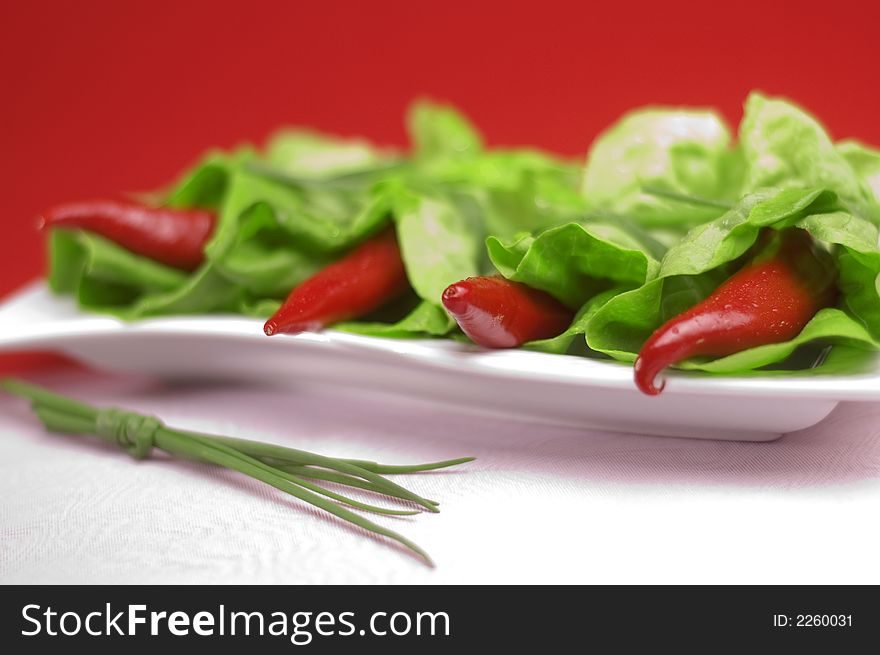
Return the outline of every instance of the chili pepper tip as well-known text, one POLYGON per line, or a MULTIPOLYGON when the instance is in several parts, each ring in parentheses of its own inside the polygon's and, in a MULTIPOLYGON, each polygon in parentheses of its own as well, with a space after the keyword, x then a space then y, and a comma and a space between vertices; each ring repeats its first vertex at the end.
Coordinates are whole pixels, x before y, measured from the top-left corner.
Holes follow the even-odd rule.
POLYGON ((468 289, 466 285, 459 283, 455 283, 446 288, 442 295, 442 303, 447 310, 454 314, 463 312, 466 308, 467 303, 468 289))
POLYGON ((638 357, 635 362, 634 367, 634 380, 637 387, 646 395, 655 396, 659 395, 663 390, 665 386, 665 380, 662 380, 658 387, 655 383, 656 379, 660 371, 655 367, 649 368, 642 357, 638 357))
POLYGON ((314 321, 302 321, 290 323, 281 322, 274 318, 270 318, 264 325, 263 329, 265 334, 269 336, 280 334, 298 334, 309 331, 320 331, 324 326, 320 322, 314 321))

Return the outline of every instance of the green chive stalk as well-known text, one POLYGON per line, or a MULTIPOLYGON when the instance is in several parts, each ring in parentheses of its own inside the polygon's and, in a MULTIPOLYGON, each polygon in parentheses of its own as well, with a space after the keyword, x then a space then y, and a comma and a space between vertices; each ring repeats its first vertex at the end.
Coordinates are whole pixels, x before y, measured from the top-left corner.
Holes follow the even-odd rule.
POLYGON ((359 501, 318 484, 324 482, 378 494, 402 502, 414 504, 429 512, 439 512, 437 502, 423 497, 385 478, 383 474, 416 473, 455 466, 474 460, 468 457, 417 465, 385 465, 369 461, 328 457, 305 451, 262 442, 211 435, 171 428, 154 417, 115 408, 98 408, 16 379, 0 381, 0 388, 30 401, 35 414, 50 432, 96 436, 123 448, 136 459, 147 458, 155 447, 175 457, 199 460, 240 472, 366 530, 397 542, 418 556, 429 566, 433 566, 431 559, 422 548, 398 533, 373 522, 351 510, 359 510, 387 516, 419 514, 417 509, 390 509, 359 501))

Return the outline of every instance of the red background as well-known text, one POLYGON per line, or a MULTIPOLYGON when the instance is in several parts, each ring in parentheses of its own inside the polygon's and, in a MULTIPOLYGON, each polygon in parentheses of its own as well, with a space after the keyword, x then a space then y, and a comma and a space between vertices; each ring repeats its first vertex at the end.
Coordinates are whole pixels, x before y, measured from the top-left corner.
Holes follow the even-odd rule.
POLYGON ((791 96, 818 113, 837 137, 854 136, 880 144, 877 79, 879 2, 695 2, 610 3, 406 1, 212 2, 16 1, 0 8, 0 69, 4 91, 0 109, 2 233, 0 237, 0 296, 41 273, 43 249, 32 218, 43 207, 59 201, 154 187, 165 183, 209 146, 263 139, 272 128, 285 123, 308 124, 344 134, 362 134, 381 142, 403 144, 403 109, 412 97, 425 93, 455 103, 473 117, 493 144, 533 144, 567 154, 584 153, 592 137, 625 109, 645 103, 712 104, 737 121, 742 100, 751 88, 791 96))

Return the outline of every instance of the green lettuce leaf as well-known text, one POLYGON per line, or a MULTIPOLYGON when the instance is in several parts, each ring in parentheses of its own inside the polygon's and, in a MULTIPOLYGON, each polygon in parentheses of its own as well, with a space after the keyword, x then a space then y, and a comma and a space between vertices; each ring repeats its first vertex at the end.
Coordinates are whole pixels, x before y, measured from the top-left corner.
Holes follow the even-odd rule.
POLYGON ((871 190, 873 197, 871 216, 880 216, 880 150, 874 149, 854 140, 846 140, 837 143, 836 148, 839 152, 871 190))
POLYGON ((702 110, 675 110, 650 108, 630 112, 596 139, 589 151, 581 189, 591 211, 622 215, 645 225, 683 227, 712 219, 723 211, 715 207, 685 203, 645 192, 646 186, 664 191, 719 200, 734 200, 740 196, 742 169, 738 152, 731 148, 731 134, 723 119, 714 112, 702 110))
POLYGON ((264 176, 248 167, 249 159, 228 167, 226 189, 220 209, 218 230, 206 248, 206 271, 177 292, 172 305, 157 303, 156 298, 134 310, 180 312, 204 306, 202 302, 195 303, 189 296, 198 294, 208 305, 207 311, 240 311, 252 315, 265 315, 297 285, 338 257, 342 253, 382 228, 389 220, 390 203, 386 194, 365 188, 354 190, 347 187, 342 193, 344 199, 335 204, 324 199, 340 195, 329 189, 305 189, 264 176))
POLYGON ((470 221, 465 213, 447 196, 437 193, 416 192, 408 188, 400 188, 394 193, 392 211, 396 225, 398 240, 409 281, 416 293, 424 300, 439 306, 442 294, 447 286, 466 277, 479 274, 483 235, 479 226, 470 221))
POLYGON ((576 189, 581 172, 574 163, 533 149, 486 149, 478 132, 462 115, 449 107, 426 101, 418 101, 410 108, 408 122, 413 148, 412 166, 403 172, 408 185, 415 188, 429 188, 451 196, 464 212, 480 223, 483 233, 508 238, 521 231, 533 231, 579 217, 585 210, 585 202, 576 189))
POLYGON ((433 172, 435 181, 452 187, 459 196, 468 196, 480 213, 480 219, 487 233, 503 239, 509 239, 522 232, 534 232, 563 223, 582 219, 587 214, 587 203, 577 190, 579 169, 570 162, 527 150, 506 150, 487 153, 433 172))
POLYGON ((593 296, 611 287, 631 288, 640 286, 656 275, 659 265, 642 242, 618 225, 597 223, 591 224, 570 223, 548 229, 535 237, 528 235, 506 244, 494 236, 487 239, 487 247, 492 263, 504 277, 547 292, 571 307, 580 307, 593 296))
POLYGON ((294 177, 308 179, 317 179, 347 174, 372 168, 389 157, 390 153, 380 150, 364 139, 345 139, 320 133, 309 129, 283 129, 271 136, 265 150, 265 160, 275 171, 294 177))
POLYGON ((825 371, 854 362, 862 348, 876 347, 880 336, 878 227, 880 216, 880 152, 853 141, 834 144, 817 121, 792 104, 754 94, 748 100, 736 147, 724 122, 714 112, 648 109, 631 113, 599 137, 591 149, 585 171, 575 162, 532 149, 487 148, 478 130, 454 108, 423 100, 412 105, 406 119, 413 148, 408 156, 355 139, 333 137, 309 130, 284 130, 272 136, 262 152, 249 147, 210 153, 169 189, 143 196, 144 201, 216 210, 219 221, 198 271, 183 272, 138 256, 101 237, 81 231, 53 230, 49 238, 50 288, 74 296, 83 308, 131 319, 169 314, 225 312, 264 317, 275 311, 292 288, 394 221, 412 291, 367 317, 337 326, 350 332, 396 338, 438 337, 464 338, 439 301, 445 287, 463 278, 494 272, 549 292, 578 312, 570 328, 556 338, 526 344, 527 348, 631 360, 653 328, 704 298, 746 260, 761 229, 803 228, 830 248, 839 270, 840 305, 820 312, 796 339, 719 359, 686 362, 681 366, 721 373, 790 365, 806 346, 836 344, 820 368, 825 371))
POLYGON ((168 292, 143 295, 128 309, 121 310, 118 314, 123 319, 132 320, 152 316, 183 314, 226 313, 236 313, 243 302, 243 291, 219 273, 210 263, 203 266, 189 277, 182 285, 168 292))
POLYGON ((506 243, 494 236, 487 239, 487 249, 493 265, 504 277, 547 292, 572 308, 580 308, 568 329, 554 338, 526 343, 525 348, 544 352, 563 353, 572 351, 577 336, 583 334, 596 312, 613 297, 630 289, 637 288, 656 276, 660 266, 654 255, 662 256, 663 247, 638 231, 628 227, 620 221, 606 222, 595 221, 587 223, 569 223, 550 228, 535 236, 528 234, 506 243))
POLYGON ((134 254, 99 236, 83 231, 54 230, 50 237, 50 286, 54 291, 74 294, 80 306, 91 311, 109 313, 127 320, 159 315, 223 312, 235 312, 243 292, 220 274, 208 263, 191 275, 134 254))
POLYGON ((237 160, 247 160, 254 156, 252 151, 248 148, 243 148, 230 155, 222 153, 212 153, 208 155, 197 165, 189 171, 167 192, 165 200, 166 204, 176 207, 198 207, 212 209, 219 209, 225 195, 231 168, 237 160))
MULTIPOLYGON (((625 288, 611 288, 597 294, 588 300, 577 313, 569 328, 561 334, 552 338, 532 341, 524 344, 523 348, 536 351, 557 354, 572 353, 573 345, 577 343, 576 337, 584 334, 595 313, 606 303, 617 295, 626 290, 625 288)), ((588 354, 594 355, 599 354, 594 351, 588 354)), ((582 352, 578 352, 574 354, 587 354, 582 352)))
POLYGON ((51 232, 49 239, 50 274, 49 287, 57 293, 73 293, 82 307, 97 311, 111 312, 125 309, 135 300, 146 293, 162 293, 177 288, 188 279, 185 273, 145 258, 134 255, 114 243, 94 234, 82 231, 56 229, 51 232))
MULTIPOLYGON (((761 346, 711 361, 698 363, 684 362, 680 368, 696 369, 714 373, 738 373, 745 370, 751 370, 784 361, 793 354, 798 347, 817 342, 832 343, 837 347, 853 347, 863 351, 876 349, 880 344, 862 324, 840 309, 826 308, 817 313, 796 338, 786 342, 761 346)), ((815 368, 821 368, 824 363, 815 368)))
POLYGON ((388 215, 387 198, 366 188, 358 190, 306 189, 268 177, 244 164, 231 171, 216 233, 206 248, 206 256, 210 259, 221 259, 231 247, 249 235, 248 231, 243 235, 244 216, 259 204, 264 204, 271 212, 274 225, 287 235, 289 241, 304 250, 316 253, 333 253, 349 248, 379 228, 388 215))
POLYGON ((455 321, 440 307, 435 303, 422 300, 411 312, 398 321, 389 323, 365 320, 340 323, 332 327, 337 330, 369 336, 406 339, 430 336, 437 337, 447 335, 456 328, 455 321))
POLYGON ((768 98, 759 93, 751 93, 747 100, 739 132, 740 147, 746 162, 745 191, 755 191, 766 188, 799 187, 821 187, 834 191, 849 210, 862 216, 877 219, 873 192, 864 177, 859 175, 850 161, 834 144, 821 124, 804 110, 785 100, 768 98))
POLYGON ((281 298, 310 276, 335 259, 323 249, 306 248, 279 225, 276 213, 269 203, 261 201, 251 206, 240 214, 234 240, 221 255, 214 252, 209 260, 218 273, 253 297, 262 298, 281 298))
POLYGON ((784 229, 793 227, 807 230, 815 238, 831 247, 840 272, 841 303, 839 308, 821 311, 793 341, 753 349, 712 361, 696 360, 684 363, 681 367, 718 372, 735 372, 774 364, 788 357, 798 346, 819 340, 849 346, 876 347, 880 338, 880 252, 876 225, 843 209, 836 193, 822 189, 785 189, 775 192, 768 190, 749 196, 719 219, 695 228, 664 256, 658 276, 641 287, 616 295, 596 311, 586 327, 586 341, 590 348, 624 361, 633 361, 640 347, 656 328, 708 296, 719 284, 730 276, 755 242, 761 228, 784 229))
POLYGON ((421 160, 437 158, 458 158, 472 156, 482 151, 483 141, 478 131, 466 117, 452 107, 425 99, 421 99, 413 103, 409 109, 406 120, 414 157, 421 160))

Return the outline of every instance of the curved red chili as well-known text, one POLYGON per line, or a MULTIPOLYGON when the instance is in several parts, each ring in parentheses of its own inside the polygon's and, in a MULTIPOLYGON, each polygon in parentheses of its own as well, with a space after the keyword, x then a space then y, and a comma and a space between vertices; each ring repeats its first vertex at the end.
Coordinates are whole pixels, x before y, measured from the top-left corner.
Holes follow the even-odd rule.
POLYGON ((405 290, 408 284, 405 270, 394 230, 390 228, 375 237, 363 243, 342 259, 326 267, 295 288, 281 307, 264 325, 264 332, 270 336, 281 333, 296 333, 319 329, 336 322, 361 316, 376 309, 405 290))
POLYGON ((197 209, 153 208, 134 203, 109 200, 68 203, 54 207, 41 216, 41 227, 74 228, 93 232, 114 242, 132 252, 176 268, 192 271, 200 265, 204 257, 204 247, 215 229, 216 217, 213 212, 197 209))
POLYGON ((805 231, 791 228, 779 236, 778 250, 770 256, 761 256, 731 277, 702 302, 668 321, 653 333, 640 351, 634 367, 635 383, 641 391, 649 395, 658 395, 664 386, 655 386, 655 379, 665 367, 695 356, 724 356, 758 346, 786 341, 796 337, 818 310, 832 304, 836 296, 836 271, 827 253, 816 246, 805 231))
POLYGON ((498 277, 471 277, 447 287, 442 296, 442 303, 468 337, 477 344, 489 348, 512 348, 529 341, 557 336, 569 327, 575 315, 572 311, 547 293, 498 277))

